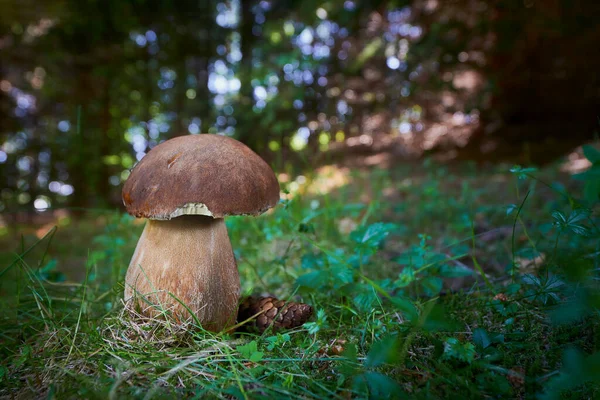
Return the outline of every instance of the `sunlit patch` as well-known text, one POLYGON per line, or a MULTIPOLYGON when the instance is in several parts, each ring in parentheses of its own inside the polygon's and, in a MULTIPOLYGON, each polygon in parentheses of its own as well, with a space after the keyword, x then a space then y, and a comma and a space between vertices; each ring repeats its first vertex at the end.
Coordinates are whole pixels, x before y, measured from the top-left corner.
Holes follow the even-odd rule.
POLYGON ((23 41, 26 43, 31 43, 39 37, 44 36, 48 32, 51 27, 55 25, 56 21, 51 19, 45 18, 41 18, 37 23, 29 25, 26 27, 23 37, 23 41))
POLYGON ((328 15, 327 11, 323 8, 319 8, 316 10, 316 14, 318 18, 322 19, 326 19, 328 15))
POLYGON ((352 232, 358 227, 358 223, 353 219, 348 217, 344 217, 339 219, 338 219, 336 224, 339 232, 344 235, 348 235, 352 232))
POLYGON ((188 132, 191 134, 196 134, 200 133, 201 129, 201 119, 196 117, 197 118, 193 118, 191 123, 188 126, 188 132))
POLYGON ((349 169, 340 167, 333 165, 328 165, 317 169, 315 178, 307 184, 307 192, 311 194, 326 194, 334 190, 346 185, 350 182, 350 173, 349 169))
POLYGON ((567 156, 567 160, 561 165, 560 170, 567 173, 572 174, 577 174, 583 172, 592 166, 591 162, 584 156, 582 147, 578 147, 577 149, 572 152, 567 156))
POLYGON ((290 147, 295 151, 301 151, 306 147, 308 143, 308 139, 310 135, 310 130, 306 127, 301 127, 293 136, 290 142, 290 147))
POLYGON ((285 183, 289 182, 290 178, 288 174, 286 173, 281 173, 279 174, 278 175, 278 179, 280 183, 285 183))
POLYGON ((65 120, 63 120, 59 122, 57 126, 58 128, 61 132, 68 132, 70 129, 70 122, 65 120))
POLYGON ((361 145, 366 146, 371 146, 373 143, 373 139, 370 135, 364 134, 356 137, 347 138, 346 142, 349 147, 353 147, 361 145))
POLYGON ((34 204, 34 208, 38 211, 44 211, 49 208, 51 203, 49 198, 45 196, 39 196, 35 199, 34 204))
POLYGON ((411 133, 412 128, 412 124, 408 122, 404 121, 399 124, 398 129, 399 133, 406 135, 407 134, 411 133))
POLYGON ((262 86, 258 86, 254 88, 254 95, 257 100, 266 100, 267 98, 267 90, 262 86))
POLYGON ((425 132, 424 138, 425 138, 422 144, 422 149, 427 150, 432 149, 436 144, 440 138, 444 137, 448 132, 448 127, 443 124, 434 124, 430 129, 425 132))
POLYGON ((50 230, 54 228, 56 226, 56 222, 52 221, 54 222, 47 223, 35 230, 35 236, 39 239, 41 239, 48 234, 50 230))
POLYGON ((231 2, 219 2, 217 5, 217 9, 218 13, 216 19, 217 24, 224 28, 233 28, 237 26, 239 22, 239 2, 235 1, 231 2))
POLYGON ((12 88, 12 84, 7 80, 3 80, 1 81, 0 82, 0 90, 4 92, 10 92, 10 91, 12 88))
POLYGON ((68 184, 64 184, 63 186, 62 184, 59 190, 58 193, 59 194, 63 196, 69 196, 74 193, 74 188, 73 186, 68 184))
POLYGON ((269 149, 274 152, 276 152, 280 150, 280 146, 279 142, 275 140, 271 140, 268 145, 269 149))
POLYGON ((452 83, 455 88, 470 91, 474 91, 479 89, 483 84, 484 80, 480 73, 471 69, 466 71, 461 71, 455 72, 452 78, 452 83))
POLYGON ((386 63, 388 67, 389 68, 395 70, 399 68, 400 68, 400 61, 397 57, 393 56, 387 58, 386 63))
POLYGON ((191 100, 195 99, 196 97, 196 92, 195 90, 190 88, 186 90, 186 97, 191 100))
POLYGON ((380 154, 375 154, 364 158, 364 165, 369 166, 382 166, 390 164, 393 158, 392 154, 386 153, 378 153, 380 154))
POLYGON ((33 72, 29 72, 26 74, 26 78, 30 83, 33 88, 38 90, 42 88, 44 84, 44 79, 46 75, 46 71, 41 67, 36 67, 33 72))

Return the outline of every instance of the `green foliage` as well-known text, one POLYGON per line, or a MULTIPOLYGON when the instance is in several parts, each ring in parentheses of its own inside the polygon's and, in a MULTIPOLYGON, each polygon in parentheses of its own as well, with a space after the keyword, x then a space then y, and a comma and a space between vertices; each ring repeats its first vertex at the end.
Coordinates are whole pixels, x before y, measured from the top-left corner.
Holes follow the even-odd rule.
POLYGON ((387 365, 396 365, 400 360, 400 344, 398 338, 394 336, 388 336, 374 343, 368 353, 363 363, 359 362, 357 355, 357 351, 355 347, 350 347, 344 354, 346 361, 342 369, 344 380, 350 379, 354 393, 369 393, 369 398, 396 398, 404 393, 400 385, 395 381, 386 375, 376 371, 375 369, 387 365))
POLYGON ((524 283, 530 287, 530 289, 526 291, 526 295, 534 301, 539 301, 545 305, 551 302, 551 303, 560 301, 560 290, 564 283, 560 279, 553 275, 544 278, 540 278, 531 274, 524 274, 522 278, 524 283))
POLYGON ((461 343, 458 339, 454 338, 447 338, 444 342, 444 352, 442 358, 445 359, 452 360, 452 359, 467 363, 472 363, 476 354, 475 347, 472 343, 461 343))
POLYGON ((574 390, 586 384, 600 384, 600 351, 588 356, 575 348, 567 348, 564 352, 563 365, 558 376, 552 378, 546 386, 546 390, 539 398, 547 400, 563 398, 565 392, 574 390))
POLYGON ((526 168, 524 168, 518 165, 516 165, 510 169, 510 172, 516 175, 519 179, 523 180, 531 177, 533 173, 537 171, 537 168, 530 167, 526 168))
POLYGON ((317 320, 314 322, 307 322, 304 324, 304 328, 306 328, 308 333, 311 334, 315 334, 321 330, 322 328, 326 328, 327 326, 327 315, 326 317, 325 312, 322 308, 317 311, 317 320))
POLYGON ((278 347, 282 346, 291 341, 291 336, 286 333, 282 334, 278 333, 274 336, 272 336, 265 338, 268 343, 269 343, 267 346, 267 350, 272 351, 277 347, 278 347))
POLYGON ((390 223, 383 223, 379 222, 357 229, 351 233, 350 238, 360 246, 371 249, 378 248, 386 237, 393 231, 397 229, 397 225, 390 223))
POLYGON ((590 145, 584 145, 583 150, 585 157, 593 164, 590 168, 577 176, 577 177, 585 182, 584 191, 584 197, 588 202, 597 203, 600 199, 600 151, 590 145))
POLYGON ((386 364, 397 364, 400 360, 400 344, 399 339, 395 336, 388 336, 379 341, 374 343, 368 353, 364 363, 364 366, 368 368, 373 368, 385 365, 386 364))
POLYGON ((555 211, 551 214, 555 221, 554 224, 559 230, 559 234, 566 230, 581 236, 585 236, 589 234, 589 228, 582 224, 582 222, 588 220, 591 214, 590 210, 584 209, 574 209, 567 218, 561 211, 555 211))
MULTIPOLYGON (((235 217, 226 220, 245 294, 260 292, 311 304, 316 309, 313 319, 295 330, 258 335, 247 333, 208 334, 192 324, 181 328, 165 321, 140 319, 122 311, 123 274, 143 226, 122 215, 103 216, 101 224, 59 227, 50 246, 47 238, 25 237, 12 243, 22 256, 2 275, 0 305, 7 313, 0 321, 3 343, 0 349, 0 394, 54 393, 56 397, 191 397, 230 396, 236 398, 444 398, 450 386, 464 398, 553 396, 592 397, 598 393, 597 337, 600 304, 596 209, 580 207, 553 189, 558 185, 540 185, 554 170, 529 171, 526 180, 505 173, 506 182, 491 181, 490 175, 498 176, 499 171, 463 171, 460 180, 430 162, 422 167, 419 185, 407 187, 391 178, 389 172, 353 172, 352 183, 326 195, 307 195, 297 190, 272 213, 259 218, 235 217), (76 284, 66 267, 72 255, 85 254, 76 265, 86 273, 76 284), (369 204, 355 203, 366 186, 372 191, 369 204), (79 248, 69 244, 85 232, 94 232, 79 248), (506 215, 506 204, 519 204, 517 212, 506 215), (398 193, 398 197, 383 197, 384 188, 398 193), (489 285, 484 282, 475 261, 488 276, 489 285), (51 381, 27 379, 37 376, 52 376, 51 381), (516 196, 507 188, 514 183, 516 196), (54 246, 68 245, 55 253, 54 246), (407 213, 406 202, 415 206, 407 213)), ((563 187, 575 199, 581 187, 566 181, 563 187)))
POLYGON ((239 351, 242 356, 252 362, 257 362, 262 360, 264 353, 259 351, 257 347, 257 342, 253 340, 245 345, 237 346, 237 350, 239 351))

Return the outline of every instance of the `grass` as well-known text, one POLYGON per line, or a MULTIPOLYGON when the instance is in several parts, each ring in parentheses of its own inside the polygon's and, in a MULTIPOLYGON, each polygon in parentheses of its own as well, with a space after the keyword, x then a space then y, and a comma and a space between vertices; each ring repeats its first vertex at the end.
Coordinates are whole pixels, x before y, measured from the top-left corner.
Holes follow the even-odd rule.
POLYGON ((445 167, 427 162, 388 170, 348 171, 331 168, 294 180, 280 176, 289 197, 274 211, 260 218, 234 217, 226 221, 238 262, 244 294, 270 294, 311 304, 316 310, 313 320, 298 329, 283 332, 212 334, 192 324, 182 326, 125 312, 122 302, 123 278, 142 225, 128 216, 109 213, 63 224, 40 239, 32 235, 0 237, 2 246, 16 251, 2 253, 0 343, 0 396, 10 398, 329 398, 560 398, 593 398, 600 394, 598 229, 593 204, 582 199, 583 183, 559 174, 554 167, 539 171, 501 167, 483 171, 472 165, 445 167))

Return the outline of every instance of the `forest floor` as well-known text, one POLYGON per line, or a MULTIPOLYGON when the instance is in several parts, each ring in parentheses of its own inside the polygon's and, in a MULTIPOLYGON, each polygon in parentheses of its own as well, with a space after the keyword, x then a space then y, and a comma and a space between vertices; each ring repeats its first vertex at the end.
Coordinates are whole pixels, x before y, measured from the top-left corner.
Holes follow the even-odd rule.
POLYGON ((226 220, 239 268, 244 294, 269 294, 313 305, 316 314, 311 321, 291 331, 255 333, 209 333, 192 324, 182 327, 163 321, 134 318, 124 311, 122 300, 124 274, 144 222, 113 211, 90 211, 85 219, 74 220, 65 212, 46 224, 4 231, 0 238, 0 398, 163 398, 167 397, 208 398, 513 398, 537 396, 544 398, 593 398, 600 395, 600 307, 597 215, 582 203, 584 184, 552 165, 539 171, 501 165, 485 168, 467 163, 449 166, 427 161, 405 165, 394 163, 387 168, 326 166, 304 176, 278 175, 287 198, 277 208, 258 218, 233 217, 226 220))

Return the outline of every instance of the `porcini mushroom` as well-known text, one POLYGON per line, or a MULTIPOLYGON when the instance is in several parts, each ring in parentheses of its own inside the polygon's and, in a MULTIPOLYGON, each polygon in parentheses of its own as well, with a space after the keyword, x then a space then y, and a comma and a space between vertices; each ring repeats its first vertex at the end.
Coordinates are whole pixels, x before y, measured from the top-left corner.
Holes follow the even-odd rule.
POLYGON ((189 308, 206 330, 218 331, 235 322, 239 298, 240 284, 236 263, 223 217, 230 215, 259 215, 279 202, 279 185, 274 173, 267 163, 245 145, 229 137, 211 134, 179 136, 154 147, 133 169, 123 188, 122 198, 128 212, 136 217, 148 219, 137 245, 126 275, 124 296, 126 301, 134 297, 145 315, 154 316, 166 309, 180 320, 190 319, 189 308))

